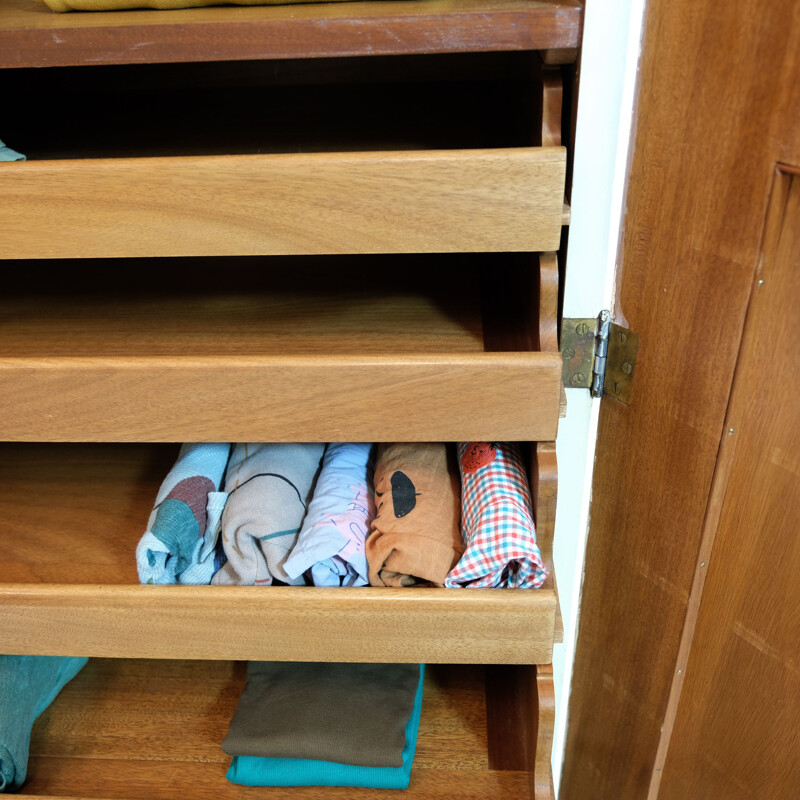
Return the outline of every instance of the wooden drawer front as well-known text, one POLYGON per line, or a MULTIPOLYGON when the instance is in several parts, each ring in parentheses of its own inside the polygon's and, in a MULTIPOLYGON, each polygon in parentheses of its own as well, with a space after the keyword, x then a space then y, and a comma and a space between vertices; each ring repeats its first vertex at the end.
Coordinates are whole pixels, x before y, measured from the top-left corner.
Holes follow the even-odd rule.
POLYGON ((335 153, 43 161, 0 164, 0 258, 70 258, 147 256, 323 254, 352 253, 534 251, 557 250, 561 233, 566 151, 561 147, 477 150, 335 153))
POLYGON ((5 653, 61 654, 116 657, 213 659, 459 663, 549 663, 552 655, 556 600, 554 590, 478 589, 421 589, 281 587, 221 587, 103 586, 7 584, 0 587, 0 633, 5 653), (189 629, 204 632, 201 636, 186 635, 189 629))
POLYGON ((0 439, 10 441, 363 441, 550 440, 556 437, 560 399, 561 361, 559 353, 484 353, 438 356, 341 356, 29 358, 0 358, 0 439))

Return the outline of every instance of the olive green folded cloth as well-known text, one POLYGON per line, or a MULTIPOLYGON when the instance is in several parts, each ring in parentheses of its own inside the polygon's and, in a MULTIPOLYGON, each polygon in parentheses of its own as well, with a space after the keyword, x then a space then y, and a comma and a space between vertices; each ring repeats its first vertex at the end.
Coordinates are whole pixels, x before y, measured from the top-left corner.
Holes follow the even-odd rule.
POLYGON ((228 755, 321 761, 377 768, 402 768, 406 736, 405 729, 413 710, 420 677, 419 664, 249 662, 246 688, 241 696, 222 747, 228 755))
MULTIPOLYGON (((108 11, 145 8, 161 10, 192 8, 231 4, 244 6, 263 5, 275 5, 290 4, 283 0, 226 0, 181 0, 43 0, 50 9, 57 12, 78 11, 108 11)), ((292 4, 296 3, 321 2, 322 0, 292 0, 292 4)), ((332 0, 323 0, 330 3, 332 0)))

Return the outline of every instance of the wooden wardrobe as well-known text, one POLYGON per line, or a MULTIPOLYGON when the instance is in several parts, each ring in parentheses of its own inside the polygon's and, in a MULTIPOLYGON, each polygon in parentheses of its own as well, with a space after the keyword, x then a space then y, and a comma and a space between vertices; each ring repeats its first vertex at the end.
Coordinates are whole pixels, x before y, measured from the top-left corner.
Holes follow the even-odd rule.
POLYGON ((29 160, 0 164, 0 248, 4 286, 0 330, 0 544, 0 653, 90 655, 92 660, 35 725, 25 796, 106 798, 377 797, 385 792, 353 789, 248 789, 224 781, 228 761, 219 746, 243 685, 245 660, 408 661, 429 664, 416 760, 408 798, 551 798, 550 754, 553 731, 552 647, 562 634, 552 552, 557 480, 554 442, 562 403, 557 252, 566 234, 569 154, 570 92, 583 15, 578 1, 434 0, 55 14, 33 0, 0 0, 0 136, 29 160), (526 442, 539 542, 552 576, 541 590, 421 590, 140 586, 133 553, 160 483, 183 441, 398 441, 512 440, 526 442))

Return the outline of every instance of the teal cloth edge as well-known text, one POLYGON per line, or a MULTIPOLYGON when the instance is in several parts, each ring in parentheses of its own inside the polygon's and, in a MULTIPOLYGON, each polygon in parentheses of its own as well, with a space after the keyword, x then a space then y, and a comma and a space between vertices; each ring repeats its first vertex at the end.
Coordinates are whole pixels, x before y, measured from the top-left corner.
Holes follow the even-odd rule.
POLYGON ((51 704, 65 685, 74 678, 88 661, 85 657, 35 656, 1 655, 0 660, 0 684, 4 687, 0 694, 0 792, 17 791, 26 780, 30 742, 33 723, 51 704))
POLYGON ((9 147, 0 140, 0 161, 5 161, 9 162, 26 160, 25 156, 9 147))
POLYGON ((413 708, 405 729, 406 743, 402 753, 402 767, 369 767, 341 764, 334 762, 312 760, 245 756, 235 756, 226 775, 227 780, 237 784, 251 786, 335 786, 382 789, 404 789, 408 787, 415 753, 422 707, 424 675, 425 665, 421 663, 419 684, 415 695, 413 708))

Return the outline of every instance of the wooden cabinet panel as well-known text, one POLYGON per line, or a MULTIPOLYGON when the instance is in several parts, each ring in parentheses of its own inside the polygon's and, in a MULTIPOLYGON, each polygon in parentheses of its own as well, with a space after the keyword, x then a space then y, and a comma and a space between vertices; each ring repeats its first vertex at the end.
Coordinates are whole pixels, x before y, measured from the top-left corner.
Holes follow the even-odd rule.
POLYGON ((800 785, 800 759, 797 746, 797 722, 800 717, 800 409, 796 393, 800 382, 800 361, 780 355, 794 352, 800 312, 800 177, 780 177, 771 216, 780 221, 774 242, 767 242, 764 257, 758 270, 739 356, 714 489, 723 499, 710 557, 679 706, 658 796, 662 800, 742 800, 753 797, 794 800, 800 785))

